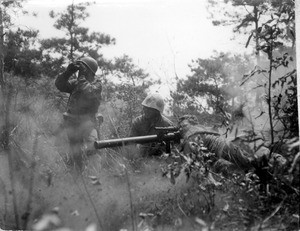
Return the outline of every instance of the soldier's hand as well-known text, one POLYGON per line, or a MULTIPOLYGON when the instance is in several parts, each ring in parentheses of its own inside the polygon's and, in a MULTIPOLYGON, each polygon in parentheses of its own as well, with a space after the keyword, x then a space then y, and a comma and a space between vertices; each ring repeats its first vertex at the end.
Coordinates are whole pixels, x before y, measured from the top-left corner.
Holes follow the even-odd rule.
POLYGON ((68 72, 73 73, 74 73, 79 70, 79 65, 75 64, 76 63, 72 63, 68 65, 67 70, 68 72))

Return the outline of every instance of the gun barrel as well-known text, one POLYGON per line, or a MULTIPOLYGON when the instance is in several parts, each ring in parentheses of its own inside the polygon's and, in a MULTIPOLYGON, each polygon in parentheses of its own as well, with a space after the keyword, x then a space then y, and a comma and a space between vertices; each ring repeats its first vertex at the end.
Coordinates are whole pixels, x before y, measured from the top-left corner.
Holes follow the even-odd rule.
POLYGON ((122 146, 130 144, 142 144, 146 143, 157 142, 160 140, 158 136, 159 135, 150 135, 146 136, 128 137, 127 138, 113 139, 101 141, 95 141, 94 146, 96 149, 100 149, 105 148, 122 146))
POLYGON ((170 127, 155 127, 155 130, 162 132, 167 132, 168 133, 172 132, 176 132, 180 129, 179 128, 172 126, 168 126, 170 127))

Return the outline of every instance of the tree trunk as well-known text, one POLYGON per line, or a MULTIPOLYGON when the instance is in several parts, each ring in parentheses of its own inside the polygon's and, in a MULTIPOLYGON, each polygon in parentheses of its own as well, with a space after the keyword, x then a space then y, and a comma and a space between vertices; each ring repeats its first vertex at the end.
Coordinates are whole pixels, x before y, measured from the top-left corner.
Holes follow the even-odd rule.
POLYGON ((258 30, 259 24, 258 26, 259 19, 257 6, 254 6, 254 15, 255 31, 255 42, 256 50, 255 54, 256 52, 257 65, 261 64, 260 63, 260 58, 259 41, 259 34, 258 30))
POLYGON ((1 90, 3 94, 4 86, 4 36, 3 19, 3 13, 1 5, 0 8, 0 80, 1 90))
POLYGON ((273 123, 272 106, 272 72, 273 66, 272 68, 273 60, 273 55, 272 50, 273 52, 273 45, 272 47, 273 40, 270 44, 270 53, 268 54, 269 58, 269 68, 268 85, 268 101, 267 99, 268 104, 268 108, 269 122, 270 125, 271 141, 272 146, 274 143, 274 130, 273 123))

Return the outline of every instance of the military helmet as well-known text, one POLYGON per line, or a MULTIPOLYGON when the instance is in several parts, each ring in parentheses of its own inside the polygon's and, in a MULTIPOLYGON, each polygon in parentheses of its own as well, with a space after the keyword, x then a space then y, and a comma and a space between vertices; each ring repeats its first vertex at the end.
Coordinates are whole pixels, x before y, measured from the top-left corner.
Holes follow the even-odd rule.
POLYGON ((90 57, 83 57, 84 58, 80 58, 78 61, 83 63, 95 74, 98 68, 98 65, 96 60, 90 57))
POLYGON ((159 111, 161 113, 163 113, 164 107, 164 101, 163 97, 159 94, 157 93, 153 93, 155 94, 150 94, 146 97, 142 103, 143 106, 155 109, 159 111))

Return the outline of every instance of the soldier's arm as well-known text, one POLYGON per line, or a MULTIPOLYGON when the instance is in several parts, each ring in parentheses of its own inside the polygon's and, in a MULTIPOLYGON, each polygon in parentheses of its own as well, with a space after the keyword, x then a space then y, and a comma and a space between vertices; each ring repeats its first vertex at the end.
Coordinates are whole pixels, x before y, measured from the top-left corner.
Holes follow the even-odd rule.
POLYGON ((73 92, 74 86, 75 81, 70 81, 69 79, 72 75, 74 72, 67 69, 66 71, 62 73, 56 78, 55 85, 59 91, 69 93, 73 92))

